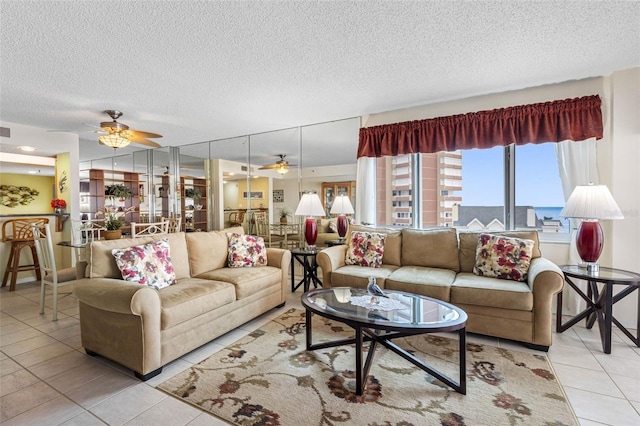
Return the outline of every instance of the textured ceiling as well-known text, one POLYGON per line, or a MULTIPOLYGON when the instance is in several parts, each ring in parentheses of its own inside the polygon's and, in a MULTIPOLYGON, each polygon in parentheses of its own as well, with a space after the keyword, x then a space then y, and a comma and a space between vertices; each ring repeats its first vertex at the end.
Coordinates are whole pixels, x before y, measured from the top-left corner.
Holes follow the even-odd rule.
MULTIPOLYGON (((260 2, 144 1, 1 1, 0 6, 0 119, 47 129, 91 130, 89 126, 109 119, 101 111, 116 108, 126 114, 119 120, 132 128, 164 134, 159 144, 174 146, 323 122, 430 103, 607 74, 613 71, 640 66, 640 2, 636 1, 481 1, 357 1, 353 2, 279 1, 260 2)), ((97 144, 94 133, 82 133, 81 158, 108 156, 112 151, 97 144)))

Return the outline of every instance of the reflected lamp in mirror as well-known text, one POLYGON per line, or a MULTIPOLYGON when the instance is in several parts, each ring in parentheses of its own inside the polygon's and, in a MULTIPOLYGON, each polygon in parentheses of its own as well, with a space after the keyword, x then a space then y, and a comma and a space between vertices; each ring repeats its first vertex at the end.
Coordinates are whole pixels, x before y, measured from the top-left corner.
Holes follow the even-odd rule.
POLYGON ((305 225, 305 239, 309 249, 315 249, 315 245, 317 237, 318 231, 317 223, 315 217, 325 216, 325 212, 323 207, 317 194, 313 193, 307 193, 303 194, 294 214, 297 216, 306 216, 305 225))
POLYGON ((337 214, 337 228, 340 240, 344 240, 348 227, 348 221, 346 215, 355 213, 353 207, 347 195, 339 195, 335 199, 330 211, 331 214, 337 214))
POLYGON ((114 133, 114 134, 99 136, 98 139, 99 143, 104 145, 115 149, 125 147, 129 145, 130 141, 114 133))
POLYGON ((576 246, 579 256, 585 264, 588 272, 599 272, 597 261, 602 251, 604 243, 604 234, 598 220, 624 219, 623 214, 606 186, 589 184, 576 186, 560 214, 560 216, 582 220, 577 232, 576 241, 576 246))

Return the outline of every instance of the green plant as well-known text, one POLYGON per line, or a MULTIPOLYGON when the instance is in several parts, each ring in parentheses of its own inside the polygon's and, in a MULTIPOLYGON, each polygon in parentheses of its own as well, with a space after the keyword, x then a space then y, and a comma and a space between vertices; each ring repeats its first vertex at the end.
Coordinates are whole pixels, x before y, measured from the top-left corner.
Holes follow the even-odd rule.
POLYGON ((109 197, 119 198, 124 199, 130 199, 133 195, 131 190, 127 187, 122 184, 114 184, 110 185, 105 185, 105 195, 109 197))
POLYGON ((283 206, 283 207, 278 208, 278 214, 280 218, 285 218, 290 217, 292 216, 291 212, 287 206, 283 206))
POLYGON ((105 216, 105 219, 104 224, 106 229, 111 231, 112 230, 116 230, 120 229, 123 224, 123 219, 111 214, 105 216))
POLYGON ((203 197, 199 189, 195 188, 186 188, 185 191, 185 195, 187 198, 191 198, 196 201, 203 197))
POLYGON ((125 215, 134 211, 135 211, 135 207, 130 207, 124 210, 119 211, 113 206, 105 206, 103 210, 96 213, 96 217, 104 216, 104 225, 106 229, 111 231, 120 229, 124 225, 125 221, 124 219, 125 215))

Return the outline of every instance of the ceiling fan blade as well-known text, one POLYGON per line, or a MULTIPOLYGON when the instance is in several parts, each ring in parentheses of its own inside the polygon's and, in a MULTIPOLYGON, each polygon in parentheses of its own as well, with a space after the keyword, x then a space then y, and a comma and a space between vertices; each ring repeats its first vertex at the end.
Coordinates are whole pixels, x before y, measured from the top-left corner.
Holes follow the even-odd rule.
POLYGON ((127 138, 133 140, 134 137, 138 137, 147 139, 148 138, 162 138, 162 135, 154 133, 129 129, 123 132, 127 138))
POLYGON ((156 148, 162 147, 161 146, 161 145, 153 141, 142 138, 135 138, 137 139, 130 138, 126 138, 128 139, 133 143, 134 143, 151 147, 156 148))
POLYGON ((274 169, 280 167, 280 164, 269 164, 271 165, 266 165, 259 168, 259 170, 265 170, 274 169))

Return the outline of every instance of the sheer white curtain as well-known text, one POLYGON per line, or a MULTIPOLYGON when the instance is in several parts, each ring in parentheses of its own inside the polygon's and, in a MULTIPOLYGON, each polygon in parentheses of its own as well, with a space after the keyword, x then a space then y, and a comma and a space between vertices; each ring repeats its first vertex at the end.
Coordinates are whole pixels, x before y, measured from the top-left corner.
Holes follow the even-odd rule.
POLYGON ((357 223, 361 223, 376 224, 376 158, 360 157, 357 161, 355 218, 357 223))
MULTIPOLYGON (((557 143, 555 147, 558 163, 558 167, 562 184, 564 199, 567 200, 576 186, 590 184, 588 183, 599 184, 596 156, 596 138, 591 138, 586 140, 577 142, 571 141, 564 141, 557 143)), ((572 314, 576 314, 584 307, 584 302, 576 293, 565 286, 563 293, 563 309, 572 314)), ((571 218, 571 228, 569 260, 570 264, 577 264, 581 262, 576 247, 576 234, 579 220, 571 218)), ((586 292, 586 282, 574 280, 582 289, 586 292)))

